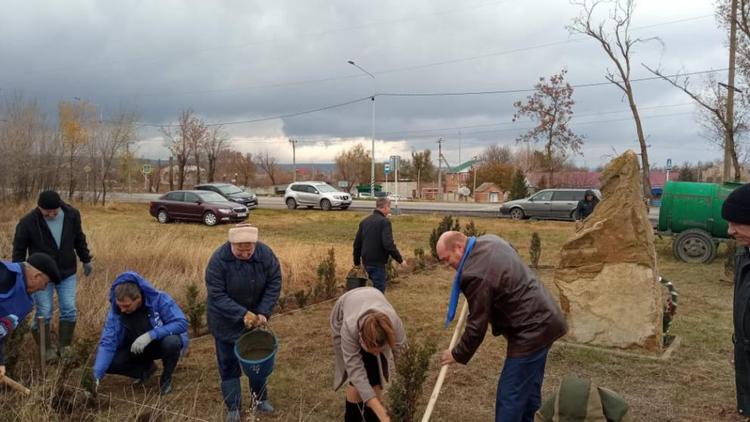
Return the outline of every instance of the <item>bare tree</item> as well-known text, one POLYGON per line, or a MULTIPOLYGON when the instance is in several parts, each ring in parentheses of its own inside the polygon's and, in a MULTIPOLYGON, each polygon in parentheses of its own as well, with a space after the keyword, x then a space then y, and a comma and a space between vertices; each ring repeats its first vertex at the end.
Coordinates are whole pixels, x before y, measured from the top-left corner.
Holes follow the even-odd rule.
POLYGON ((99 160, 98 170, 96 173, 100 176, 101 192, 101 204, 105 205, 108 189, 112 178, 110 174, 114 166, 115 159, 124 152, 129 152, 132 145, 134 144, 136 135, 136 124, 138 117, 136 113, 131 111, 122 111, 109 119, 102 127, 102 136, 95 142, 97 149, 97 153, 99 160))
POLYGON ((224 131, 222 126, 218 125, 209 128, 205 138, 204 147, 208 164, 207 181, 212 183, 215 179, 215 176, 217 160, 223 150, 227 149, 229 138, 228 134, 224 131))
POLYGON ((598 42, 616 68, 616 72, 606 69, 605 78, 621 90, 627 98, 635 123, 637 136, 640 147, 641 162, 644 194, 646 198, 650 198, 651 194, 650 179, 649 180, 650 168, 646 140, 638 110, 634 98, 633 89, 631 83, 631 63, 632 48, 639 43, 651 40, 659 40, 655 38, 646 39, 632 38, 630 32, 631 21, 634 10, 634 0, 614 0, 612 8, 609 12, 607 21, 595 22, 593 16, 595 10, 601 3, 611 3, 604 0, 571 1, 571 4, 576 5, 582 8, 582 14, 572 20, 572 24, 568 26, 570 31, 591 37, 598 42), (608 21, 611 28, 606 28, 608 21))
POLYGON ((726 96, 713 75, 707 76, 707 85, 703 92, 694 91, 690 89, 688 77, 684 75, 666 76, 658 69, 653 69, 643 64, 646 69, 685 93, 701 107, 701 124, 712 141, 724 148, 728 148, 734 171, 734 180, 739 182, 741 175, 741 168, 738 156, 738 137, 747 133, 750 128, 747 120, 746 107, 740 107, 746 103, 740 99, 739 107, 735 106, 732 119, 728 119, 726 96))
POLYGON ((5 100, 0 111, 0 149, 4 152, 0 156, 0 199, 26 200, 32 198, 39 189, 55 189, 59 183, 57 170, 60 155, 61 145, 54 130, 46 122, 35 101, 26 99, 23 95, 17 94, 5 100))
MULTIPOLYGON (((200 144, 207 131, 205 123, 195 115, 192 109, 182 110, 176 127, 168 126, 161 127, 161 131, 164 135, 166 139, 166 145, 172 154, 177 166, 177 189, 183 189, 185 182, 185 170, 193 151, 197 151, 200 144)), ((199 158, 196 161, 197 180, 199 180, 200 169, 199 158)))
MULTIPOLYGON (((575 103, 572 97, 574 88, 564 79, 567 72, 565 69, 550 77, 548 82, 543 76, 535 86, 535 92, 527 98, 526 102, 517 101, 513 104, 516 109, 513 119, 514 122, 525 116, 536 122, 537 126, 517 138, 517 142, 542 142, 547 160, 549 176, 548 182, 553 186, 553 176, 555 168, 553 158, 556 153, 566 157, 568 150, 578 154, 584 139, 573 132, 569 125, 573 115, 573 107, 575 103)), ((484 154, 491 154, 498 155, 497 159, 504 158, 507 164, 511 161, 511 153, 502 154, 497 150, 490 150, 484 154)), ((505 187, 510 187, 511 170, 509 177, 504 177, 508 183, 505 187)))
POLYGON ((263 152, 265 153, 260 154, 255 157, 255 164, 262 170, 266 173, 269 178, 272 185, 276 185, 276 179, 279 171, 279 167, 277 161, 275 157, 269 155, 268 151, 263 152))

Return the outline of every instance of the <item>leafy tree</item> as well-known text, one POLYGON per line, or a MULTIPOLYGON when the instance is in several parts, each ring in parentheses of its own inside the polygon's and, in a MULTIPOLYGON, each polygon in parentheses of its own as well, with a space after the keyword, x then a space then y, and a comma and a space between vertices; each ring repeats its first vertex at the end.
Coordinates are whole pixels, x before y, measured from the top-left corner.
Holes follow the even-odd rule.
POLYGON ((527 117, 539 124, 528 132, 520 136, 516 141, 520 142, 542 142, 544 146, 544 153, 547 161, 549 174, 549 183, 552 184, 555 167, 553 159, 556 153, 566 156, 568 151, 579 154, 583 138, 573 132, 569 125, 573 112, 573 87, 564 79, 568 70, 562 69, 559 73, 550 77, 548 82, 543 76, 535 86, 535 92, 527 98, 526 102, 516 101, 514 105, 516 111, 513 117, 514 122, 523 117, 527 117))
POLYGON ((412 151, 411 155, 412 159, 412 165, 413 171, 416 177, 417 185, 417 196, 421 198, 421 181, 429 182, 434 180, 434 173, 435 167, 431 160, 431 152, 428 148, 420 152, 412 151))
POLYGON ((63 145, 63 151, 66 158, 68 170, 68 199, 72 198, 75 191, 75 181, 76 169, 75 162, 83 146, 89 143, 98 123, 94 106, 86 101, 76 101, 75 103, 63 101, 58 104, 58 116, 61 138, 63 145))
POLYGON ((460 231, 460 224, 458 218, 454 221, 452 216, 449 215, 444 217, 435 229, 431 233, 429 241, 430 246, 431 250, 431 255, 436 259, 438 259, 438 255, 436 250, 436 246, 439 239, 442 234, 447 231, 460 231))
POLYGON ((360 183, 369 182, 371 170, 371 160, 369 154, 360 143, 347 151, 343 151, 335 157, 336 169, 336 173, 339 180, 348 182, 346 190, 348 193, 356 184, 360 183))
POLYGON ((516 169, 513 177, 510 194, 510 197, 512 200, 524 198, 528 196, 528 188, 526 182, 526 178, 521 169, 516 169))
POLYGON ((692 182, 698 181, 698 169, 690 164, 689 162, 684 162, 682 166, 678 170, 678 177, 680 181, 694 181, 692 182))

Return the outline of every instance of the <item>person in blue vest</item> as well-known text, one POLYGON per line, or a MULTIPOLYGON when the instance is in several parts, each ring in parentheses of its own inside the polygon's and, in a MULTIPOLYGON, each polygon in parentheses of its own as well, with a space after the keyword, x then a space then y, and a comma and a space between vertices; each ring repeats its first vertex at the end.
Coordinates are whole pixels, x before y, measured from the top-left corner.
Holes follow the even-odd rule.
POLYGON ((187 319, 175 301, 166 293, 155 289, 149 282, 136 272, 124 272, 115 279, 110 290, 110 299, 111 305, 100 340, 93 369, 94 380, 97 388, 106 373, 122 375, 135 379, 135 385, 143 385, 156 371, 155 359, 162 359, 162 371, 159 382, 160 391, 163 396, 172 391, 172 376, 179 359, 187 350, 189 344, 187 319))
MULTIPOLYGON (((229 241, 220 246, 213 254, 206 269, 205 279, 207 290, 207 316, 208 328, 214 337, 223 398, 227 408, 226 421, 240 422, 241 390, 240 378, 242 374, 239 361, 234 353, 234 345, 238 338, 248 329, 267 324, 280 295, 282 278, 280 264, 271 248, 258 240, 258 229, 248 224, 241 224, 229 229, 229 241)), ((265 413, 273 412, 274 408, 269 401, 266 385, 266 377, 255 376, 250 378, 250 387, 258 410, 265 413)))
POLYGON ((0 379, 5 376, 4 342, 31 311, 34 303, 31 295, 46 288, 49 282, 58 282, 60 278, 60 273, 54 260, 46 254, 40 253, 33 253, 23 263, 0 262, 0 379))
POLYGON ((37 327, 37 319, 32 322, 32 331, 35 341, 39 344, 39 329, 45 330, 45 339, 50 339, 50 322, 53 314, 54 292, 57 291, 59 310, 58 350, 53 346, 52 341, 47 341, 45 355, 47 361, 55 360, 72 342, 77 319, 76 295, 77 291, 77 256, 82 263, 84 276, 89 276, 93 270, 92 259, 82 227, 80 212, 68 204, 64 203, 56 191, 44 191, 39 194, 37 207, 21 218, 16 226, 13 242, 12 262, 23 262, 29 254, 39 252, 48 254, 56 263, 62 278, 57 282, 49 284, 45 290, 35 293, 34 298, 36 309, 36 317, 45 316, 45 327, 37 327))

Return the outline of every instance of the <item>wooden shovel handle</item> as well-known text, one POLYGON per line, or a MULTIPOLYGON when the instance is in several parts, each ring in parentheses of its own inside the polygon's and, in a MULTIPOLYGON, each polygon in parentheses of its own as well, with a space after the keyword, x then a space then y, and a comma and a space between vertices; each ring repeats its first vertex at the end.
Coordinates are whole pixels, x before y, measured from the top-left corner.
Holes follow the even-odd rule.
POLYGON ((30 396, 30 390, 21 384, 19 383, 7 376, 2 376, 4 377, 0 378, 0 382, 1 382, 10 387, 18 392, 28 396, 29 394, 30 396))
MULTIPOLYGON (((421 421, 422 422, 428 422, 437 400, 448 369, 448 365, 443 365, 441 369, 426 409, 421 421)), ((448 350, 452 350, 457 342, 462 329, 465 324, 468 312, 468 305, 466 301, 464 301, 457 324, 455 326, 448 350)))

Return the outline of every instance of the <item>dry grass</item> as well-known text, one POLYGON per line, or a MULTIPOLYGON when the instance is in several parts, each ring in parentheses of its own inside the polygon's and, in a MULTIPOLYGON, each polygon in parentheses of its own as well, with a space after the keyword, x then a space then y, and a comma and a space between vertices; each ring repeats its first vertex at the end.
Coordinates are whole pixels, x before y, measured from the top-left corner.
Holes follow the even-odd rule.
MULTIPOLYGON (((632 405, 634 421, 735 421, 733 372, 726 360, 730 349, 732 284, 721 280, 722 264, 720 259, 710 265, 687 265, 673 260, 668 240, 657 240, 662 275, 673 281, 681 294, 678 313, 673 326, 674 333, 682 337, 682 344, 668 363, 618 356, 604 352, 555 347, 549 357, 544 393, 548 395, 566 373, 585 376, 624 395, 632 405)), ((227 226, 210 228, 195 224, 158 225, 147 213, 143 205, 116 205, 105 208, 83 208, 84 223, 95 258, 95 274, 89 279, 82 278, 79 298, 83 336, 96 336, 105 312, 104 297, 114 275, 126 269, 137 270, 182 301, 185 283, 192 281, 202 284, 204 266, 214 248, 224 241, 227 226)), ((331 391, 332 363, 328 317, 332 303, 328 302, 275 318, 271 323, 281 342, 275 371, 270 380, 271 397, 279 412, 266 421, 317 421, 340 420, 343 409, 343 394, 331 391)), ((180 363, 175 380, 175 393, 159 403, 154 379, 145 389, 133 389, 127 379, 111 376, 103 383, 102 391, 116 398, 91 415, 96 420, 187 420, 191 419, 142 407, 147 405, 207 420, 220 420, 222 409, 212 338, 202 337, 192 342, 190 355, 180 363), (128 400, 141 405, 128 404, 118 400, 128 400)), ((353 235, 362 213, 260 210, 251 215, 251 221, 260 227, 262 239, 274 249, 283 264, 285 291, 293 291, 308 285, 315 279, 315 268, 331 245, 335 248, 340 280, 349 268, 353 235)), ((488 336, 470 365, 451 368, 433 419, 441 421, 490 420, 494 411, 495 388, 505 349, 505 340, 488 336)), ((412 334, 437 337, 441 348, 446 347, 451 333, 442 327, 452 273, 442 268, 411 276, 387 293, 412 334)), ((532 231, 538 232, 542 241, 541 266, 554 265, 560 245, 572 234, 572 224, 553 222, 517 222, 495 219, 475 219, 479 229, 505 236, 526 259, 532 231)), ((401 216, 393 219, 394 233, 401 250, 409 256, 415 247, 427 247, 428 234, 441 218, 436 216, 401 216)), ((29 206, 6 208, 0 215, 0 254, 9 257, 14 222, 29 206)), ((18 406, 28 413, 2 413, 0 419, 33 420, 39 416, 49 420, 60 419, 59 414, 42 413, 44 405, 30 407, 18 406)), ((438 372, 433 365, 425 393, 425 399, 438 372)), ((542 278, 549 282, 549 271, 542 271, 542 278)), ((22 404, 14 398, 8 405, 22 404)))

